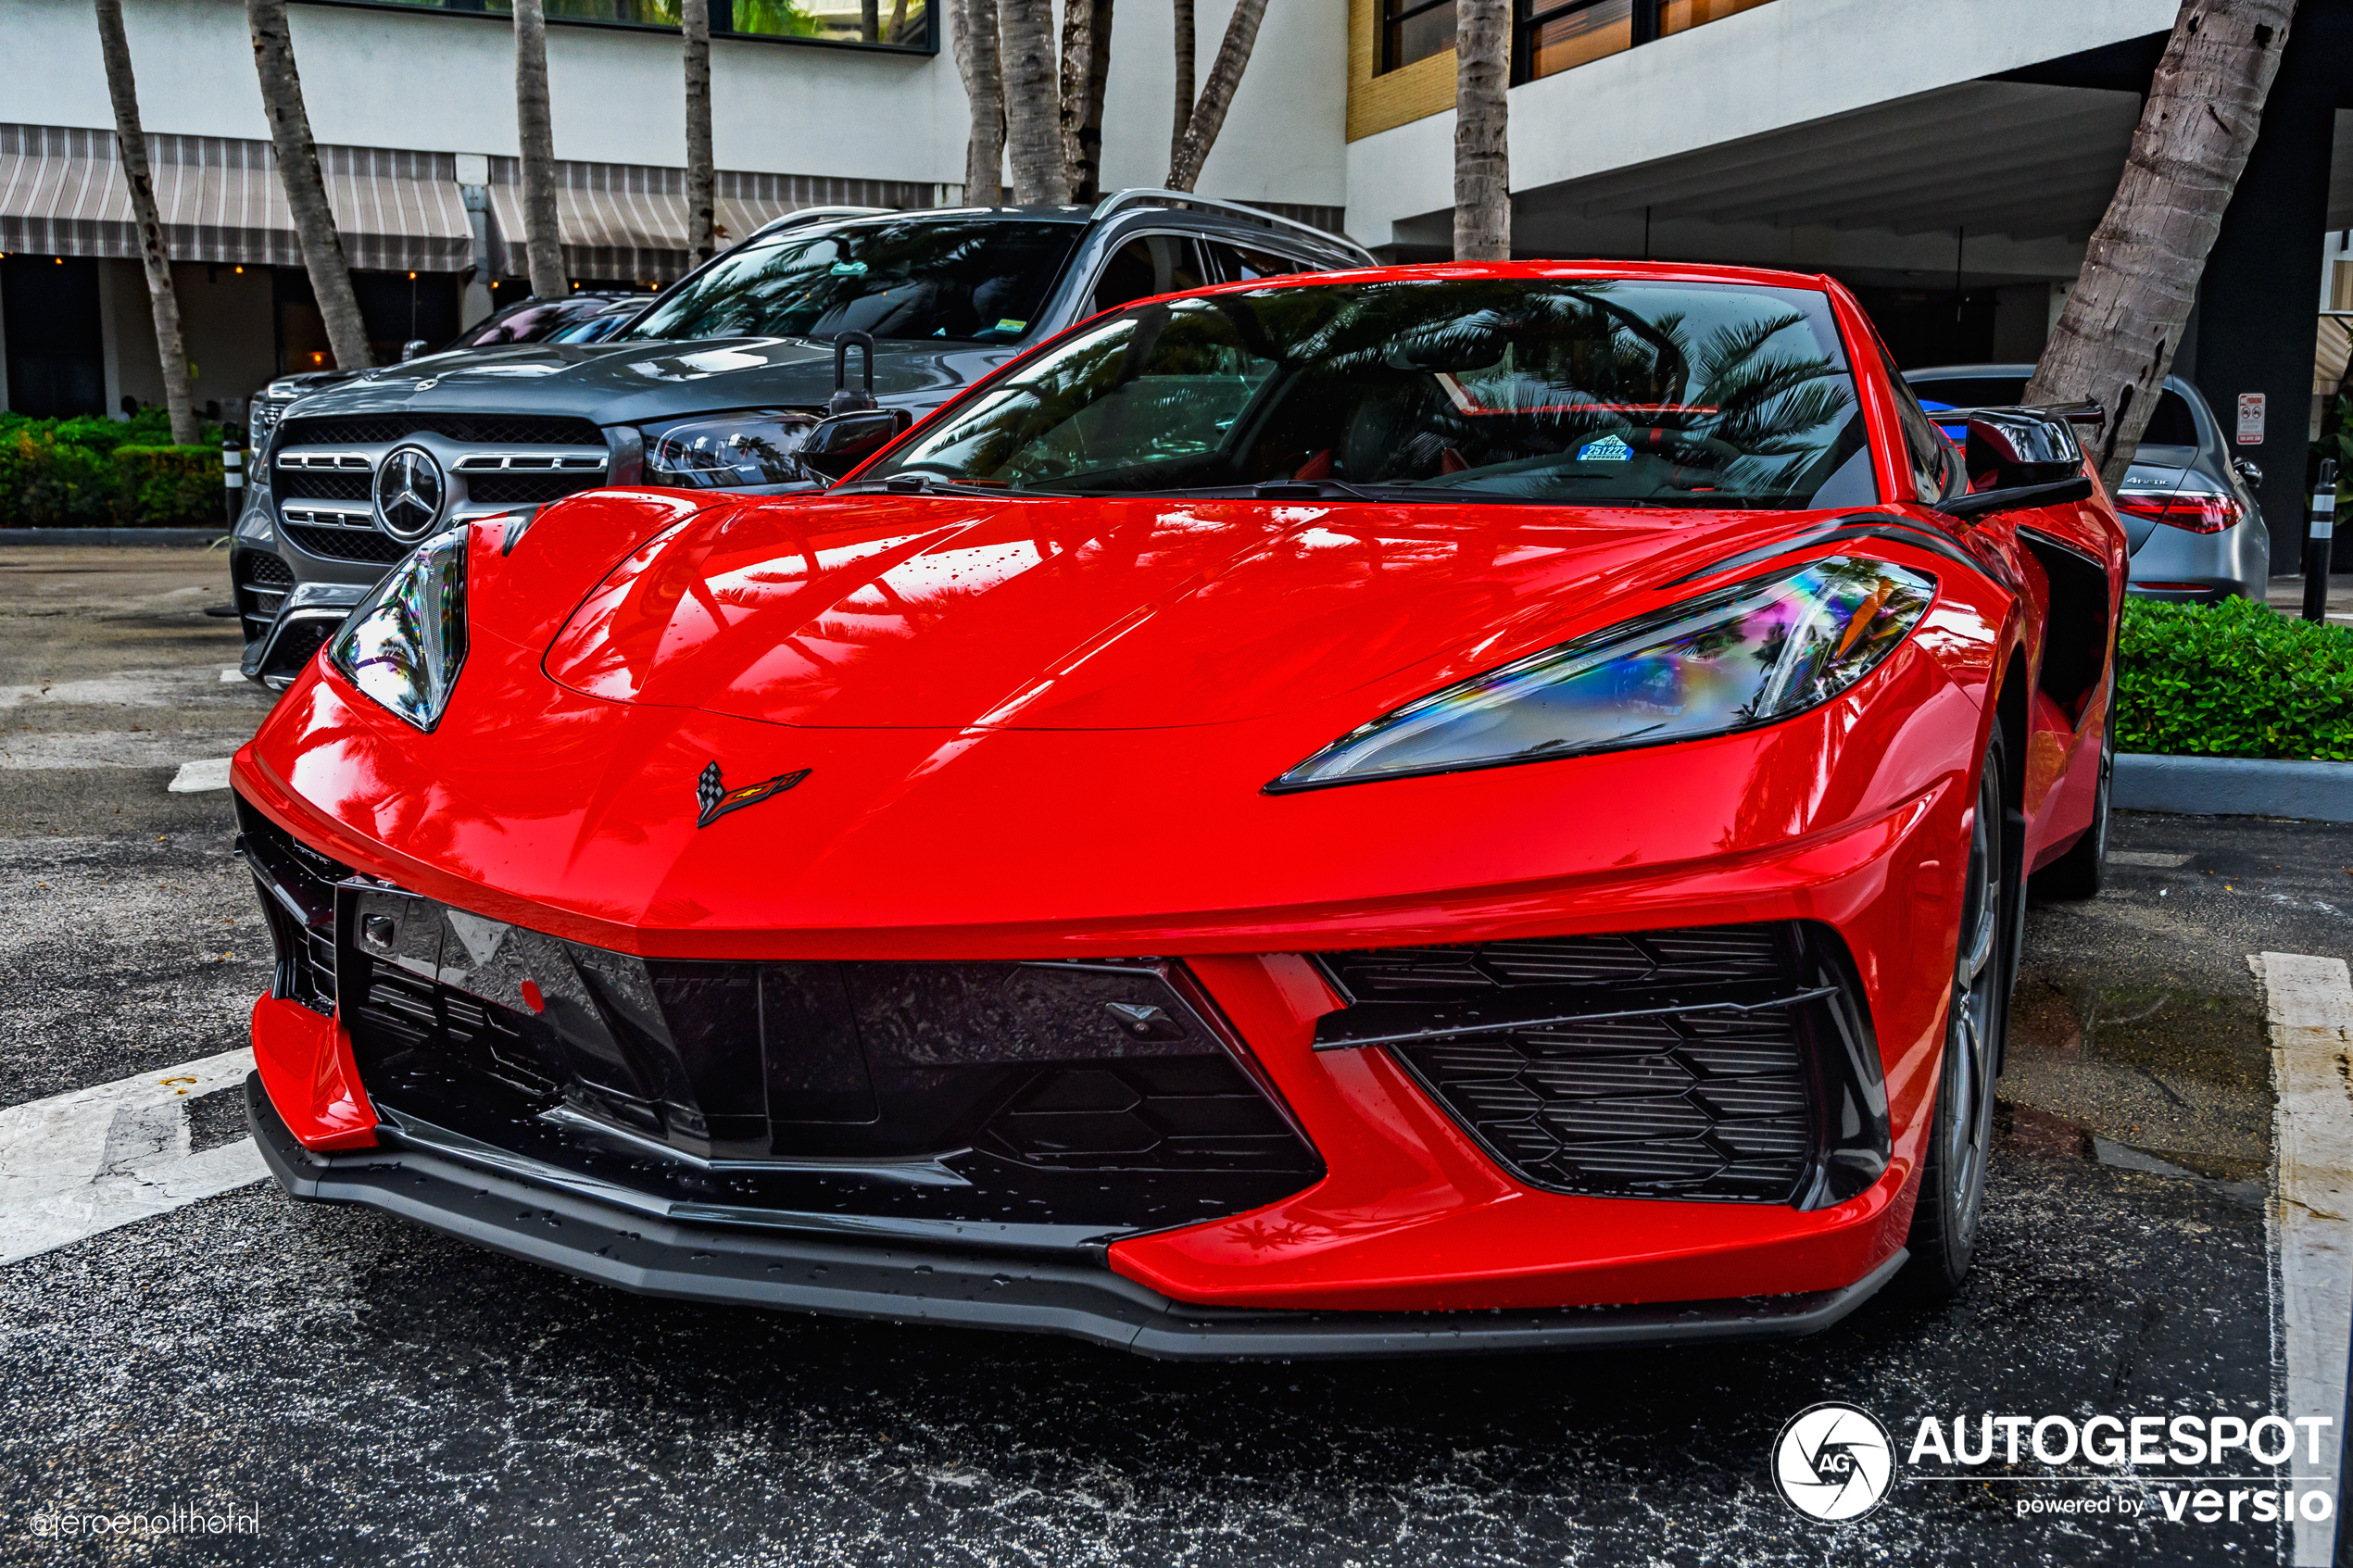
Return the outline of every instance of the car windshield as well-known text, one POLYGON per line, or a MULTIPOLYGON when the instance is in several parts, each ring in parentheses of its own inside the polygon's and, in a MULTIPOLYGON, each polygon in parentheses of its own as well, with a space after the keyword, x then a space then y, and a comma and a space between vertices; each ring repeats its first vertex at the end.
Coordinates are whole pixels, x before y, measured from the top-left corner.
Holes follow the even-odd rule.
POLYGON ((1026 334, 1084 229, 1077 223, 925 218, 862 221, 810 233, 791 231, 748 245, 682 284, 619 339, 671 341, 737 336, 827 338, 847 331, 865 331, 879 339, 943 339, 1011 343, 1026 334))
POLYGON ((1403 279, 1259 289, 1146 304, 1089 325, 1017 365, 862 478, 904 474, 1015 491, 1091 494, 1211 490, 1292 480, 1396 500, 1474 496, 1573 504, 1788 508, 1870 504, 1878 498, 1856 391, 1826 295, 1756 285, 1638 280, 1403 279))
POLYGON ((461 332, 442 350, 541 342, 613 307, 613 301, 602 295, 530 303, 494 316, 461 332))

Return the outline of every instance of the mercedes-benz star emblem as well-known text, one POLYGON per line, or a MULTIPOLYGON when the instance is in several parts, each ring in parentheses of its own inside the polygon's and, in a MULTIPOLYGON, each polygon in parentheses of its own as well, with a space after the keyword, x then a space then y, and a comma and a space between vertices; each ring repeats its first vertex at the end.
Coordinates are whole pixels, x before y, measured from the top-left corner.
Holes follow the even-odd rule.
POLYGON ((398 447, 385 456, 377 468, 372 491, 375 516, 384 531, 403 542, 422 539, 440 521, 447 499, 447 483, 441 465, 430 452, 414 445, 398 447))

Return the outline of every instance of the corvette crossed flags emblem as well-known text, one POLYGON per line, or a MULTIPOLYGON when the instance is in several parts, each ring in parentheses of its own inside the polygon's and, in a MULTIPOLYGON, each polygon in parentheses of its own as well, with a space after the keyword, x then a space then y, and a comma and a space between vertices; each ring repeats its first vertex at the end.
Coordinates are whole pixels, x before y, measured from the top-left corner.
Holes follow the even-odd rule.
POLYGON ((812 771, 807 767, 758 783, 729 789, 724 784, 719 763, 714 759, 707 763, 698 777, 696 792, 700 810, 697 822, 698 828, 706 827, 720 817, 792 789, 812 771))

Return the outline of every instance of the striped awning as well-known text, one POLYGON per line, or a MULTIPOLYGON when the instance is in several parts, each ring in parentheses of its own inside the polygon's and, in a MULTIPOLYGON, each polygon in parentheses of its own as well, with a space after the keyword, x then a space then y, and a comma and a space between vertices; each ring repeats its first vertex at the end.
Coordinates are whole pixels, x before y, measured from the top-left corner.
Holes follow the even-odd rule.
MULTIPOLYGON (((0 251, 136 258, 140 253, 124 173, 111 132, 0 123, 0 251)), ((250 140, 149 133, 150 165, 168 251, 174 261, 299 266, 303 260, 270 143, 250 140)), ((320 158, 347 259, 355 269, 452 272, 472 266, 473 237, 455 177, 454 155, 322 145, 320 158)))
MULTIPOLYGON (((585 281, 671 282, 687 270, 686 176, 683 169, 560 161, 556 164, 558 216, 567 277, 585 281)), ((932 206, 936 189, 929 183, 722 170, 717 173, 717 220, 722 247, 781 214, 812 206, 850 205, 907 209, 932 206)), ((503 278, 527 275, 519 159, 502 157, 490 158, 494 270, 503 278)))

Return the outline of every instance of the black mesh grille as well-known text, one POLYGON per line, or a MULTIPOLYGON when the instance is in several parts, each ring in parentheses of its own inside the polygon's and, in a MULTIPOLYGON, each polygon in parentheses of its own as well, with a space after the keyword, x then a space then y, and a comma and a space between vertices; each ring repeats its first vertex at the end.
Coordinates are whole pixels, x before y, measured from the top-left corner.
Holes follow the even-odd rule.
MULTIPOLYGON (((1327 954, 1319 960, 1351 1007, 1318 1022, 1318 1043, 1359 1037, 1381 1044, 1508 1169, 1535 1186, 1580 1194, 1790 1202, 1803 1195, 1824 1148, 1818 1101, 1849 1092, 1825 1076, 1823 1041, 1837 1038, 1831 972, 1810 955, 1801 926, 1756 924, 1327 954)), ((1877 1091, 1876 1059, 1857 1069, 1859 1104, 1877 1091)))
POLYGON ((277 955, 272 993, 330 1016, 336 1010, 336 973, 333 910, 335 884, 352 874, 349 868, 299 843, 239 797, 234 803, 240 829, 239 845, 254 874, 277 955))
POLYGON ((242 574, 246 583, 258 588, 291 588, 295 581, 291 569, 274 553, 264 551, 242 552, 239 564, 242 574))
POLYGON ((495 471, 464 474, 469 501, 495 504, 535 504, 548 501, 604 483, 602 472, 563 473, 495 471))
POLYGON ((285 628, 278 642, 270 650, 268 674, 295 673, 307 666, 335 631, 337 623, 319 616, 298 620, 285 628))
POLYGON ((371 445, 392 442, 418 433, 433 433, 458 442, 484 445, 547 445, 601 447, 606 444, 600 429, 591 421, 573 418, 449 413, 313 417, 286 420, 276 444, 279 449, 295 445, 371 445))
POLYGON ((409 547, 372 529, 346 529, 287 523, 282 525, 283 533, 300 548, 315 556, 356 561, 389 563, 401 559, 409 547))
POLYGON ((364 472, 281 469, 276 470, 275 486, 282 499, 292 500, 303 499, 364 501, 371 496, 372 474, 364 472))

